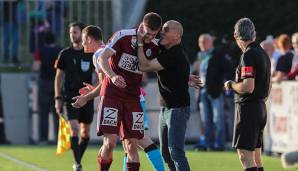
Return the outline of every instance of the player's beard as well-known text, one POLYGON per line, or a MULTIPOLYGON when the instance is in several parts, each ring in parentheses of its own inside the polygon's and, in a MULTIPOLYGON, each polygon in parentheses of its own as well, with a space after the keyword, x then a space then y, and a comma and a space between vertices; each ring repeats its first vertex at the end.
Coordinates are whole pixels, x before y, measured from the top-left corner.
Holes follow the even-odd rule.
POLYGON ((79 44, 80 42, 81 44, 81 40, 79 39, 73 39, 73 43, 79 44))
POLYGON ((73 37, 71 37, 71 42, 74 43, 78 44, 82 42, 81 38, 73 37))

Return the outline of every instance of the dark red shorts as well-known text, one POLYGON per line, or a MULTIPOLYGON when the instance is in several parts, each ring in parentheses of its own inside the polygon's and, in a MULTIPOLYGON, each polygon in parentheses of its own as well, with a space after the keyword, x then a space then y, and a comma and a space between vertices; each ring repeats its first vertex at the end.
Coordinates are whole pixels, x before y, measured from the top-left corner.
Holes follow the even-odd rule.
POLYGON ((110 134, 119 134, 121 139, 121 140, 131 138, 135 138, 139 139, 143 138, 144 134, 144 123, 143 125, 144 116, 139 100, 127 102, 106 97, 101 97, 97 113, 97 135, 100 136, 105 133, 110 134))

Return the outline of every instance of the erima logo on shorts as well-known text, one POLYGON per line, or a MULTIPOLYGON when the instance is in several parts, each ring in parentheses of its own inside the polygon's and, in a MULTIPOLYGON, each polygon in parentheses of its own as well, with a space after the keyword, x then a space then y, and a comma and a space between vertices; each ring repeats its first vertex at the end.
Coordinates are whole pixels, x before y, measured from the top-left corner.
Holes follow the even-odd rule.
POLYGON ((119 109, 111 108, 105 107, 107 108, 104 108, 103 116, 103 120, 101 124, 101 125, 116 126, 117 126, 118 110, 119 109))
POLYGON ((133 117, 133 121, 132 130, 144 130, 144 123, 143 125, 144 120, 144 116, 143 112, 132 112, 133 117))

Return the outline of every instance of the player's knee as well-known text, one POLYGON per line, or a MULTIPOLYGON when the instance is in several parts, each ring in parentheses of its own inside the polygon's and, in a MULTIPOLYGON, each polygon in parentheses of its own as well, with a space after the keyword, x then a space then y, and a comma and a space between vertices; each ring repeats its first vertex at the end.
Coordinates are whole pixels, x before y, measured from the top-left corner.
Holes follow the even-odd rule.
POLYGON ((257 157, 256 156, 255 161, 256 165, 258 166, 262 166, 262 163, 261 158, 257 157))
POLYGON ((247 164, 250 160, 250 157, 249 156, 244 154, 245 153, 240 153, 239 156, 238 156, 240 161, 245 164, 246 162, 247 164))
POLYGON ((79 128, 77 127, 71 127, 71 135, 74 136, 78 136, 79 134, 79 128))
POLYGON ((128 153, 133 153, 137 151, 137 140, 130 139, 125 141, 126 145, 125 143, 126 146, 126 149, 128 153))
POLYGON ((85 129, 82 129, 80 132, 80 136, 83 138, 89 138, 89 134, 90 134, 89 130, 85 129))
POLYGON ((110 151, 112 151, 116 146, 116 140, 112 139, 106 139, 104 143, 103 144, 107 150, 108 149, 110 151))

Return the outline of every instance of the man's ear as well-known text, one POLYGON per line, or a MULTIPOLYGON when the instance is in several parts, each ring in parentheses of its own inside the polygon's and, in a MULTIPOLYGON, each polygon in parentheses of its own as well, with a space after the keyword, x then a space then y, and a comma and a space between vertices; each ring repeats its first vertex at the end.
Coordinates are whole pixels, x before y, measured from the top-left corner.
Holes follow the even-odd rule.
POLYGON ((90 44, 92 41, 91 37, 89 35, 87 38, 87 42, 90 44))

